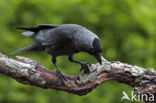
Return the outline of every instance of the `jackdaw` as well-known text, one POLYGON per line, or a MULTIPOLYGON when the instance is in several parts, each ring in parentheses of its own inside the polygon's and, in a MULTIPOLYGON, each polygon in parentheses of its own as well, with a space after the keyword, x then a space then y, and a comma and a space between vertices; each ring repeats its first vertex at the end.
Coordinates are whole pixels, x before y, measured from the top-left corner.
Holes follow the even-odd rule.
POLYGON ((44 51, 51 55, 52 55, 52 61, 56 68, 56 73, 57 71, 58 76, 63 82, 66 80, 63 74, 61 73, 56 64, 56 57, 59 56, 66 55, 69 57, 69 61, 76 63, 81 64, 82 68, 83 70, 84 68, 84 72, 87 72, 86 68, 88 67, 87 63, 85 63, 78 61, 74 60, 73 57, 74 54, 82 51, 86 52, 92 55, 97 59, 100 64, 102 64, 101 55, 102 57, 102 46, 99 39, 94 33, 90 31, 86 28, 82 26, 76 24, 72 24, 54 25, 45 24, 41 24, 36 27, 26 28, 21 27, 17 27, 17 29, 27 30, 25 31, 27 32, 23 32, 23 35, 32 39, 36 42, 35 43, 26 47, 16 51, 11 54, 16 54, 25 51, 44 51))

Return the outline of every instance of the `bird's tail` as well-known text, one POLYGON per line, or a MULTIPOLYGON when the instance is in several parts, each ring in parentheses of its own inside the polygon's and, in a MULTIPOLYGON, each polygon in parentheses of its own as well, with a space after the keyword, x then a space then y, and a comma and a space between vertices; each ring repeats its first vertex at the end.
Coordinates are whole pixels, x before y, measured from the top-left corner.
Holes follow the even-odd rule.
MULTIPOLYGON (((36 50, 39 49, 39 44, 35 43, 36 44, 33 44, 18 50, 13 52, 13 53, 10 54, 13 55, 14 55, 21 52, 26 51, 36 50)), ((40 47, 40 49, 41 49, 41 48, 40 47)))

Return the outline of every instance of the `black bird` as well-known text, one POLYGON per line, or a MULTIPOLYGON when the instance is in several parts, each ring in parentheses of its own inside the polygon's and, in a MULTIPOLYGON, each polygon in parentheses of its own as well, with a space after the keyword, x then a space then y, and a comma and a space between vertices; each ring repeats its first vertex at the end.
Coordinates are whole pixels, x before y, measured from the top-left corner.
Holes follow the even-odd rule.
POLYGON ((26 28, 21 27, 17 27, 17 29, 27 30, 25 31, 27 32, 23 32, 23 35, 28 37, 34 40, 35 42, 35 43, 26 47, 16 51, 11 54, 16 54, 25 51, 44 51, 51 55, 52 55, 52 61, 56 68, 56 71, 60 79, 64 81, 65 79, 64 75, 61 73, 56 64, 56 57, 58 56, 65 55, 69 56, 69 60, 72 62, 76 63, 81 64, 82 68, 85 72, 86 71, 87 63, 79 62, 81 61, 76 61, 73 59, 73 55, 76 53, 83 51, 88 53, 92 55, 97 59, 100 64, 102 64, 101 55, 102 57, 102 46, 99 39, 94 33, 90 31, 86 28, 82 26, 76 24, 72 24, 54 25, 45 24, 41 24, 36 27, 26 28))

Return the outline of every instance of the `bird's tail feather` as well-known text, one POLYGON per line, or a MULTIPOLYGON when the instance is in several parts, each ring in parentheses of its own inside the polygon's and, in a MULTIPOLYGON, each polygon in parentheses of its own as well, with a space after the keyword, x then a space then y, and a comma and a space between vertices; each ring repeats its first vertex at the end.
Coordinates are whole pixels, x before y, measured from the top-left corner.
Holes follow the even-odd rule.
POLYGON ((13 52, 13 53, 10 54, 13 55, 14 55, 21 52, 25 51, 29 51, 34 49, 38 47, 38 44, 36 43, 34 44, 33 44, 23 48, 13 52))

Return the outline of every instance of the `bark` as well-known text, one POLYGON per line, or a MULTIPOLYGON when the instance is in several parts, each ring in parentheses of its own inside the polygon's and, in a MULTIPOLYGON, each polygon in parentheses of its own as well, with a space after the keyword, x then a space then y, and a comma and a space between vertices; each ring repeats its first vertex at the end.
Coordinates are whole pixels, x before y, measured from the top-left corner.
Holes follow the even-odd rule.
POLYGON ((115 80, 121 83, 124 83, 134 88, 134 92, 137 94, 152 94, 156 96, 156 71, 153 71, 155 70, 151 68, 149 69, 145 69, 141 67, 131 65, 117 61, 110 62, 106 60, 103 57, 102 65, 96 64, 94 64, 88 65, 89 71, 89 73, 84 73, 82 72, 76 76, 71 76, 65 75, 66 80, 67 80, 65 84, 63 84, 59 78, 57 76, 56 72, 53 72, 47 69, 39 63, 31 59, 25 57, 17 56, 17 60, 8 57, 0 53, 0 73, 8 76, 9 77, 13 78, 19 82, 25 84, 31 85, 43 88, 49 88, 69 92, 80 96, 85 95, 90 92, 98 86, 106 81, 115 80))

